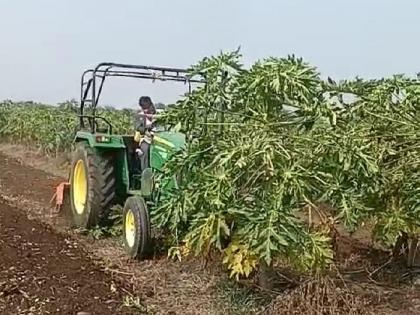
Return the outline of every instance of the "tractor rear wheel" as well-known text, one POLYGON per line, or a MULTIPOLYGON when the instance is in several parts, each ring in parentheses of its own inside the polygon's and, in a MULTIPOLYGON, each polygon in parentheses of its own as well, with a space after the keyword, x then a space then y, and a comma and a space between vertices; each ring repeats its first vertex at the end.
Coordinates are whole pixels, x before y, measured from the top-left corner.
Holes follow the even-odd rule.
POLYGON ((150 238, 151 240, 151 228, 148 210, 144 199, 140 197, 130 197, 126 200, 123 212, 123 238, 125 250, 128 255, 133 258, 142 258, 149 252, 151 245, 150 238))
POLYGON ((102 223, 107 217, 111 206, 115 198, 115 194, 116 182, 114 172, 114 168, 111 158, 106 156, 97 154, 87 143, 83 142, 77 144, 73 157, 70 178, 70 199, 73 221, 77 227, 86 228, 90 228, 102 223))

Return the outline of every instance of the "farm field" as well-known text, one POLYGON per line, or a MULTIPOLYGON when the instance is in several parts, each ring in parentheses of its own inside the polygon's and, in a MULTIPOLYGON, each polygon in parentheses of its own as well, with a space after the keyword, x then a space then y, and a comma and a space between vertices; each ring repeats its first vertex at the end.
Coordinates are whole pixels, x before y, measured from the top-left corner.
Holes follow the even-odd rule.
POLYGON ((1 259, 0 276, 0 314, 75 314, 82 311, 100 314, 131 314, 126 310, 122 309, 123 286, 111 276, 104 273, 99 266, 94 263, 87 251, 68 235, 60 233, 46 218, 50 217, 48 212, 43 212, 40 205, 36 211, 34 204, 44 205, 48 209, 49 188, 55 183, 47 176, 39 177, 39 172, 21 166, 15 161, 2 155, 1 160, 1 173, 0 186, 2 191, 0 205, 0 255, 1 259), (22 209, 15 208, 16 204, 13 200, 28 200, 27 209, 22 209), (28 194, 28 188, 33 192, 28 194))
MULTIPOLYGON (((128 261, 115 240, 110 239, 94 240, 89 237, 76 234, 69 229, 64 213, 55 214, 49 203, 54 185, 61 181, 60 174, 66 174, 56 165, 62 161, 43 158, 33 151, 17 146, 2 144, 0 148, 0 222, 1 226, 0 249, 0 314, 78 314, 136 314, 258 314, 249 309, 256 306, 250 301, 260 297, 248 289, 244 291, 227 280, 218 268, 210 266, 204 268, 200 261, 178 262, 168 261, 164 256, 141 262, 128 261), (142 304, 135 304, 137 297, 142 304)), ((391 277, 388 270, 368 277, 368 273, 380 267, 386 259, 386 255, 380 251, 369 251, 369 241, 362 232, 352 240, 347 236, 343 237, 340 247, 340 259, 346 284, 356 291, 361 300, 354 305, 359 314, 420 314, 420 292, 407 279, 400 283, 398 279, 404 273, 397 271, 391 277)), ((284 314, 274 306, 274 311, 267 308, 265 312, 260 308, 260 314, 284 314)), ((302 302, 292 292, 289 298, 302 302)), ((280 300, 287 298, 287 294, 278 296, 280 300)), ((349 294, 347 303, 354 297, 349 294)), ((333 292, 336 297, 341 293, 333 292)))
POLYGON ((96 240, 75 234, 70 230, 64 213, 54 214, 49 202, 55 185, 62 180, 58 175, 63 173, 61 168, 55 168, 39 157, 33 152, 19 158, 15 154, 20 148, 6 145, 6 152, 13 155, 0 154, 0 173, 1 208, 0 217, 1 230, 0 245, 0 314, 76 314, 81 311, 90 314, 142 314, 147 312, 143 301, 148 300, 149 312, 160 314, 177 313, 182 309, 187 314, 196 314, 197 309, 204 313, 212 307, 208 303, 210 293, 206 289, 214 284, 215 277, 195 270, 201 266, 174 264, 163 259, 152 260, 138 263, 128 261, 116 240, 96 240), (50 173, 40 170, 48 167, 50 173), (38 169, 31 167, 35 161, 38 169), (154 310, 150 309, 151 305, 155 305, 154 310), (200 301, 194 300, 199 295, 200 301))
MULTIPOLYGON (((419 111, 420 80, 401 76, 378 80, 324 81, 314 67, 293 56, 285 58, 267 58, 244 70, 238 51, 204 59, 190 69, 191 74, 205 74, 207 86, 195 90, 167 109, 158 122, 182 133, 187 140, 184 147, 157 169, 149 211, 154 235, 152 253, 140 260, 129 260, 121 245, 122 223, 127 224, 119 206, 113 207, 109 217, 114 224, 95 226, 88 230, 70 228, 68 206, 56 214, 49 203, 57 184, 68 178, 74 136, 79 127, 76 117, 79 105, 73 101, 54 106, 6 101, 0 104, 0 183, 1 235, 0 308, 6 314, 14 311, 23 314, 65 313, 96 314, 118 313, 151 314, 396 314, 420 314, 418 227, 420 208, 419 111), (169 178, 175 179, 175 184, 166 190, 160 186, 169 178)), ((84 184, 101 175, 102 208, 107 207, 116 196, 116 155, 98 149, 91 153, 78 153, 83 159, 92 153, 99 162, 85 162, 104 167, 96 175, 80 181, 84 184)), ((133 134, 133 110, 118 110, 107 107, 98 110, 114 124, 114 134, 133 134)), ((76 149, 90 151, 87 142, 76 149)))
POLYGON ((89 259, 85 251, 78 248, 77 243, 61 235, 54 233, 51 228, 40 223, 30 220, 19 210, 1 201, 0 205, 1 249, 0 289, 1 293, 0 314, 75 314, 79 311, 93 311, 98 314, 128 314, 121 305, 123 291, 112 292, 113 286, 121 284, 113 282, 112 277, 105 274, 93 263, 89 259))

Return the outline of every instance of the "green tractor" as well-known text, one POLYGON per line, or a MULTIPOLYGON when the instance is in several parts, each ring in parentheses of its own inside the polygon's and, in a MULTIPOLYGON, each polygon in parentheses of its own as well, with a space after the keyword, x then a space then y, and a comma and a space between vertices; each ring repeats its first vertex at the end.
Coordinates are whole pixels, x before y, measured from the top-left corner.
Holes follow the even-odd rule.
POLYGON ((150 147, 148 167, 140 167, 136 153, 139 143, 135 141, 134 133, 130 135, 113 134, 112 122, 98 115, 96 110, 106 77, 134 78, 139 79, 182 82, 188 85, 190 93, 192 83, 202 83, 202 80, 197 80, 187 77, 187 70, 159 67, 155 67, 110 63, 101 63, 94 69, 85 71, 82 76, 81 83, 81 96, 79 120, 79 128, 75 137, 75 149, 72 160, 69 182, 63 183, 57 187, 56 195, 56 203, 59 208, 63 202, 65 188, 69 188, 71 213, 74 226, 81 228, 88 229, 101 224, 107 219, 111 206, 118 204, 123 205, 123 237, 125 249, 128 255, 132 257, 142 257, 150 250, 151 230, 148 207, 156 204, 165 187, 176 185, 175 176, 169 179, 162 185, 158 194, 155 187, 154 176, 163 166, 173 153, 182 148, 186 142, 183 134, 160 127, 154 133, 150 147))

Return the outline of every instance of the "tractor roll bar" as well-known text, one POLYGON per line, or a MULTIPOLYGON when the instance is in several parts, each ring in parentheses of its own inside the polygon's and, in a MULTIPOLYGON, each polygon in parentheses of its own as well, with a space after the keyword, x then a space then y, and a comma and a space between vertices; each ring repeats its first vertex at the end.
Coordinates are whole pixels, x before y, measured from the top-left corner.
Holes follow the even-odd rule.
POLYGON ((173 81, 182 82, 188 85, 189 92, 191 92, 191 83, 205 83, 205 80, 201 78, 197 79, 190 77, 187 69, 160 67, 153 66, 135 65, 105 62, 99 64, 93 69, 89 69, 83 72, 81 79, 80 102, 80 113, 79 115, 81 128, 84 128, 84 119, 88 118, 92 132, 96 132, 96 126, 95 119, 98 118, 104 120, 112 131, 112 127, 108 121, 96 115, 96 109, 104 84, 106 77, 119 77, 151 80, 168 81, 173 81), (88 103, 92 110, 91 115, 84 115, 84 108, 88 103))

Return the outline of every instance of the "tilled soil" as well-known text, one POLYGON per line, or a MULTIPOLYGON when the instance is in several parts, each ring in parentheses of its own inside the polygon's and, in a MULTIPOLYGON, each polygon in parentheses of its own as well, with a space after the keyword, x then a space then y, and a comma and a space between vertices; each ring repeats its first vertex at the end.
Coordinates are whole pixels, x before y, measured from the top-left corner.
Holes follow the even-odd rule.
MULTIPOLYGON (((14 196, 20 196, 30 200, 34 200, 47 206, 53 194, 55 186, 65 179, 56 176, 50 175, 40 170, 28 167, 18 160, 4 155, 0 153, 0 188, 4 191, 6 191, 14 196)), ((28 210, 32 212, 29 208, 28 210)))
MULTIPOLYGON (((214 290, 218 277, 209 266, 205 268, 199 263, 185 261, 181 264, 167 259, 165 255, 141 261, 133 261, 127 258, 117 240, 112 239, 94 240, 90 237, 74 233, 68 226, 68 218, 64 209, 58 214, 52 212, 50 202, 55 186, 64 180, 53 166, 49 169, 44 160, 29 152, 25 156, 21 149, 18 155, 11 151, 6 154, 0 153, 0 197, 7 201, 21 221, 20 217, 34 219, 25 225, 12 224, 1 216, 0 222, 9 228, 14 228, 17 232, 28 236, 30 243, 32 228, 48 240, 51 236, 62 242, 41 242, 37 247, 47 246, 44 253, 60 253, 60 258, 43 267, 43 277, 50 278, 57 271, 72 270, 72 279, 81 294, 77 294, 70 289, 61 291, 66 302, 70 304, 68 313, 61 308, 57 311, 52 307, 50 313, 39 311, 32 314, 77 314, 74 310, 87 311, 91 314, 126 314, 130 310, 136 314, 224 314, 223 307, 219 313, 219 304, 214 301, 214 290), (94 282, 89 282, 91 290, 81 288, 87 287, 86 276, 94 282), (68 250, 76 259, 70 259, 64 251, 68 250), (121 304, 129 304, 130 308, 121 308, 121 304), (106 273, 100 271, 95 265, 99 265, 106 273), (94 300, 95 296, 101 296, 100 301, 94 300), (73 272, 78 265, 79 274, 73 272), (36 168, 29 166, 34 164, 42 167, 36 168), (34 226, 42 226, 43 230, 39 230, 34 226), (96 292, 94 296, 88 294, 88 292, 96 292), (118 291, 113 293, 114 284, 118 291), (62 247, 68 244, 74 248, 62 247), (88 252, 93 258, 87 257, 88 252), (22 229, 29 234, 23 234, 22 229), (95 270, 95 276, 91 274, 95 270)), ((0 233, 0 270, 2 270, 2 257, 5 243, 9 245, 11 236, 0 233)), ((0 314, 20 314, 12 307, 2 311, 8 303, 0 293, 0 314)), ((30 296, 40 295, 36 286, 21 290, 30 296)), ((17 253, 9 262, 15 266, 23 264, 17 253)), ((7 213, 11 211, 5 205, 4 201, 0 207, 0 211, 7 213)), ((46 284, 45 297, 51 291, 46 284)), ((0 284, 6 280, 0 274, 0 284)), ((63 288, 67 285, 60 280, 63 288)), ((26 265, 22 269, 32 269, 26 265)), ((31 264, 35 261, 27 259, 31 264)))
POLYGON ((73 241, 53 232, 49 227, 29 219, 19 210, 11 207, 0 200, 0 314, 77 314, 77 312, 88 312, 92 314, 124 314, 122 307, 123 293, 118 283, 114 282, 112 278, 97 268, 87 256, 85 252, 73 241))
MULTIPOLYGON (((119 314, 131 314, 130 309, 123 307, 123 299, 129 292, 116 280, 110 275, 103 272, 79 244, 66 235, 58 233, 45 224, 38 221, 28 219, 26 212, 8 205, 5 200, 0 198, 0 314, 10 315, 19 314, 78 314, 119 314)), ((43 192, 38 189, 48 178, 38 176, 40 172, 36 170, 30 171, 23 169, 19 171, 17 162, 2 156, 0 156, 0 186, 4 189, 11 189, 15 196, 24 195, 36 198, 42 202, 48 203, 52 190, 43 192)), ((59 179, 54 179, 46 187, 52 187, 59 179)))

